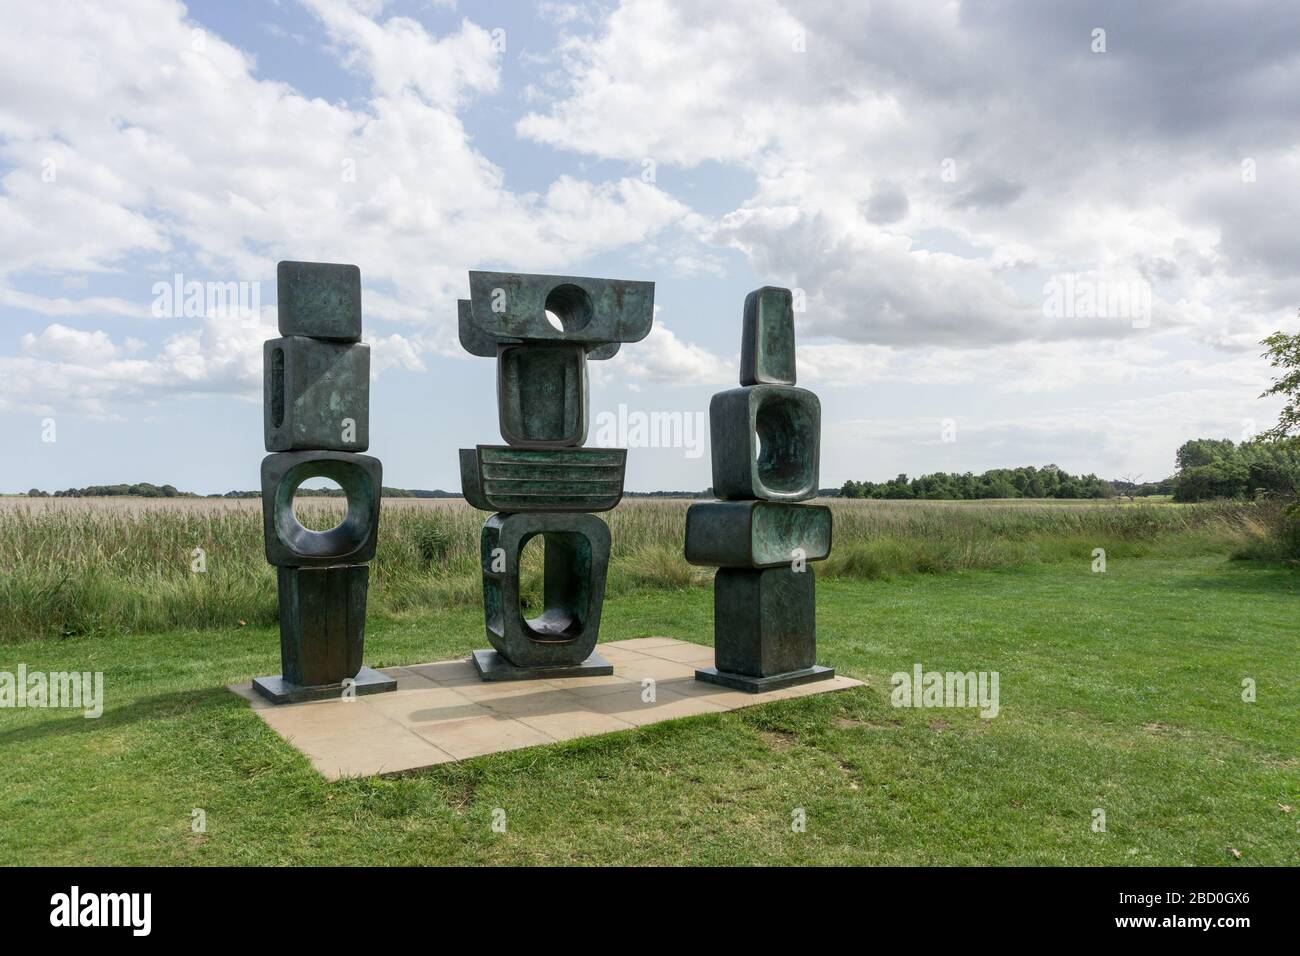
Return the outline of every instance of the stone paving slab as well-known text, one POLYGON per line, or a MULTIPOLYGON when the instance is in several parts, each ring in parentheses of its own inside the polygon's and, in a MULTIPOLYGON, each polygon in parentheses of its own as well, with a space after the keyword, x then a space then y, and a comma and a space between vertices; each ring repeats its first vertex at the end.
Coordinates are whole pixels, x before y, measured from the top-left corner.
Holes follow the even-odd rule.
POLYGON ((598 649, 614 666, 614 675, 498 683, 481 682, 468 659, 379 669, 399 682, 397 691, 352 699, 273 705, 254 692, 250 683, 229 686, 274 730, 308 757, 314 767, 328 779, 400 772, 505 751, 631 729, 659 722, 858 686, 862 682, 842 676, 771 692, 753 694, 695 680, 695 669, 712 661, 712 648, 670 638, 648 637, 598 644, 598 649), (655 701, 643 701, 642 679, 655 680, 655 701))

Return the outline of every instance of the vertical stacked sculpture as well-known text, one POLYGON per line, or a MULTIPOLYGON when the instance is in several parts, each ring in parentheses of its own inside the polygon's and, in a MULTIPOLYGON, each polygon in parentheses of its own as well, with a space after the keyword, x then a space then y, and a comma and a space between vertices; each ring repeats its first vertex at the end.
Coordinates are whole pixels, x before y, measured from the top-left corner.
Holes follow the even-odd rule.
POLYGON ((487 519, 480 535, 486 636, 493 648, 475 651, 472 659, 483 681, 610 674, 613 667, 595 652, 610 551, 609 527, 593 513, 613 509, 623 494, 626 449, 583 448, 588 428, 587 360, 610 359, 623 343, 639 341, 649 333, 653 318, 654 283, 602 279, 472 271, 470 276, 470 299, 459 301, 459 335, 462 346, 473 355, 496 358, 499 425, 505 445, 482 445, 460 451, 463 494, 472 507, 496 513, 487 519), (543 535, 543 608, 537 616, 525 620, 520 602, 520 560, 529 539, 543 535))
POLYGON ((819 476, 820 404, 816 394, 796 386, 792 297, 788 289, 765 287, 750 293, 745 300, 740 387, 715 394, 710 405, 713 489, 720 501, 693 504, 687 511, 685 554, 691 564, 715 567, 715 666, 697 670, 696 678, 752 692, 771 690, 835 676, 833 669, 815 664, 815 574, 809 563, 827 558, 831 549, 832 521, 828 507, 798 503, 816 496, 819 476))
POLYGON ((362 665, 369 563, 376 551, 383 472, 379 459, 360 454, 368 449, 370 347, 361 344, 360 272, 355 265, 285 261, 277 264, 279 337, 264 343, 265 446, 270 453, 262 462, 261 473, 265 549, 268 562, 277 567, 282 664, 282 675, 254 679, 253 686, 268 699, 280 703, 395 690, 396 680, 362 665), (334 480, 346 495, 347 511, 342 523, 329 531, 305 529, 293 512, 294 493, 305 480, 318 477, 334 480))

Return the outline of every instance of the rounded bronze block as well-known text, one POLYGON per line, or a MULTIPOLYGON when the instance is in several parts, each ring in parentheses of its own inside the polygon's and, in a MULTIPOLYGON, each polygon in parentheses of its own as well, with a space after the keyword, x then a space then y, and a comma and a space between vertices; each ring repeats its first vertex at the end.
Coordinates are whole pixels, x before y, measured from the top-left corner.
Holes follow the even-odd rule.
POLYGON ((743 324, 740 383, 744 386, 759 384, 777 384, 792 385, 796 384, 795 347, 792 295, 789 289, 767 286, 749 293, 745 301, 743 324))
POLYGON ((509 445, 548 446, 581 446, 587 438, 589 401, 586 352, 582 345, 539 343, 519 344, 498 347, 497 394, 500 433, 509 445))
POLYGON ((820 440, 820 402, 813 392, 798 387, 779 385, 754 385, 724 391, 713 395, 710 408, 711 442, 714 493, 722 500, 802 501, 816 496, 818 488, 820 440))
POLYGON ((268 562, 277 566, 303 567, 363 563, 372 559, 377 545, 382 477, 382 464, 373 457, 340 452, 306 451, 267 455, 262 464, 262 493, 265 548, 268 562), (297 519, 293 510, 294 495, 303 482, 316 477, 332 479, 342 488, 348 505, 345 517, 339 525, 327 531, 314 531, 306 528, 297 519))
POLYGON ((368 345, 323 341, 299 335, 267 340, 264 344, 264 431, 266 451, 332 450, 361 453, 368 449, 370 350, 368 345))
POLYGON ((742 568, 766 568, 825 560, 831 551, 833 524, 831 510, 826 506, 787 502, 750 501, 696 502, 688 508, 686 517, 685 556, 688 563, 703 566, 742 568))
POLYGON ((787 567, 760 569, 723 568, 716 572, 714 586, 715 665, 718 671, 752 677, 767 677, 811 668, 815 664, 816 650, 815 599, 815 575, 812 565, 800 572, 787 567))
POLYGON ((293 261, 280 261, 277 267, 278 327, 283 336, 304 336, 355 343, 360 341, 362 328, 360 271, 357 265, 293 261))
POLYGON ((515 667, 549 667, 580 664, 591 655, 597 642, 610 549, 609 527, 596 515, 527 512, 514 514, 494 514, 485 522, 481 539, 486 634, 491 645, 515 667), (544 607, 538 616, 526 620, 520 598, 520 562, 526 544, 540 534, 544 539, 544 607))

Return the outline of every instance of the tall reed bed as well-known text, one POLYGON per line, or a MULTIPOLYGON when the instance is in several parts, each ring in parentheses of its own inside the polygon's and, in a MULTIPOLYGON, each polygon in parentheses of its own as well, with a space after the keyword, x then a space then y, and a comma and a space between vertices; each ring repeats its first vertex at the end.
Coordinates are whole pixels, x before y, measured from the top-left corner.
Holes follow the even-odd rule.
MULTIPOLYGON (((245 500, 39 499, 0 498, 0 641, 25 638, 273 624, 276 618, 275 573, 264 559, 259 503, 245 500), (194 571, 200 550, 205 572, 194 571)), ((1105 548, 1109 557, 1249 552, 1268 539, 1279 509, 1266 504, 1226 503, 1198 505, 1032 502, 890 502, 833 500, 835 545, 831 559, 817 567, 818 576, 868 579, 904 573, 932 573, 1070 560, 1089 561, 1093 548, 1105 548)), ((457 500, 386 500, 378 554, 372 565, 370 609, 375 614, 406 615, 441 606, 476 604, 480 598, 478 535, 485 515, 457 500)), ((610 523, 614 543, 607 593, 616 594, 640 588, 685 588, 707 584, 713 572, 685 564, 682 549, 686 500, 631 499, 604 516, 610 523)), ((308 526, 325 527, 342 516, 342 503, 334 499, 307 499, 298 512, 308 526)), ((541 589, 541 547, 536 541, 526 550, 523 569, 525 597, 535 605, 541 589)))

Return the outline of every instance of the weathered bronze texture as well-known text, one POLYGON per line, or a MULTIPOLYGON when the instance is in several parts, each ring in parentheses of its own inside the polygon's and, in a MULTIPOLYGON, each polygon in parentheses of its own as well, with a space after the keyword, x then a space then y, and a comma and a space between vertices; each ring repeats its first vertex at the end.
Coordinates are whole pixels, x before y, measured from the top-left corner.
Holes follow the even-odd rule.
POLYGON ((264 344, 264 420, 265 444, 268 451, 287 451, 312 449, 363 452, 368 449, 370 348, 365 345, 325 341, 299 336, 268 339, 264 344))
POLYGON ((824 560, 829 556, 832 538, 832 517, 826 506, 752 500, 704 502, 692 504, 687 510, 685 555, 688 562, 695 565, 727 568, 773 568, 794 563, 800 560, 811 562, 824 560))
POLYGON ((277 704, 396 690, 396 680, 362 665, 369 562, 377 549, 383 469, 378 459, 358 453, 368 449, 369 347, 361 344, 360 272, 356 266, 285 261, 277 267, 280 337, 264 344, 265 443, 269 452, 261 467, 264 544, 268 562, 277 567, 283 674, 254 679, 254 689, 277 704), (326 532, 306 529, 293 513, 296 490, 310 478, 328 478, 340 484, 348 504, 345 518, 326 532))
POLYGON ((529 343, 499 346, 497 376, 500 435, 511 445, 582 446, 587 438, 588 385, 586 352, 582 345, 529 343))
POLYGON ((795 353, 792 300, 789 290, 766 286, 749 294, 745 304, 742 343, 741 387, 715 394, 710 405, 713 487, 721 501, 692 504, 687 514, 685 554, 691 564, 719 567, 714 580, 715 666, 697 669, 697 679, 754 693, 832 677, 834 671, 815 664, 815 574, 811 564, 830 555, 833 518, 828 508, 797 503, 816 496, 819 482, 820 402, 812 392, 795 386, 795 353))
POLYGON ((302 685, 326 684, 355 675, 362 665, 362 651, 368 588, 369 567, 365 564, 316 568, 278 568, 278 583, 281 596, 280 617, 281 633, 290 639, 282 642, 284 676, 288 681, 302 685))
POLYGON ((510 512, 540 511, 545 512, 601 512, 614 508, 622 498, 627 449, 585 448, 535 448, 480 445, 473 449, 460 449, 462 488, 467 502, 480 510, 510 512))
POLYGON ((794 385, 796 381, 795 338, 791 291, 785 288, 764 287, 748 294, 744 308, 740 385, 773 384, 794 385))
POLYGON ((577 667, 590 657, 597 642, 610 549, 609 526, 592 514, 525 513, 492 515, 483 525, 481 545, 486 636, 493 647, 517 668, 577 667), (538 534, 544 538, 543 606, 541 612, 530 620, 524 617, 520 589, 520 566, 525 545, 538 534))
MULTIPOLYGON (((489 331, 475 321, 470 300, 458 300, 458 334, 461 345, 470 354, 481 357, 495 357, 501 344, 521 344, 524 340, 509 336, 500 336, 489 331)), ((622 343, 618 341, 599 343, 579 342, 585 350, 589 361, 607 360, 617 354, 622 343)))
POLYGON ((360 270, 356 265, 308 262, 281 261, 277 267, 278 328, 283 336, 307 336, 311 338, 355 342, 361 339, 362 324, 360 270))
POLYGON ((793 386, 753 385, 714 394, 710 407, 711 443, 714 494, 725 500, 763 499, 767 500, 800 501, 816 497, 819 482, 820 402, 813 392, 793 386))
POLYGON ((581 277, 470 271, 470 322, 479 333, 467 342, 462 332, 462 344, 473 354, 478 354, 470 344, 492 340, 496 345, 512 342, 565 342, 599 346, 640 341, 649 333, 653 319, 654 283, 581 277), (562 327, 557 329, 546 315, 550 312, 562 327))
POLYGON ((610 547, 608 527, 590 512, 612 509, 622 497, 626 457, 625 449, 583 449, 588 430, 588 361, 612 358, 622 343, 644 339, 653 321, 653 283, 579 277, 472 271, 469 299, 457 303, 460 344, 473 355, 496 358, 499 426, 506 445, 459 450, 463 492, 467 502, 478 509, 499 511, 487 520, 482 533, 485 624, 493 650, 475 651, 474 662, 482 680, 509 680, 611 672, 608 664, 595 654, 610 547), (544 610, 534 618, 524 619, 518 567, 524 543, 540 533, 544 538, 544 610))
POLYGON ((306 451, 271 454, 264 459, 261 468, 264 540, 268 562, 277 566, 300 567, 363 563, 372 559, 377 548, 382 480, 382 465, 377 458, 347 453, 306 451), (297 519, 293 510, 294 497, 299 485, 312 478, 326 478, 334 481, 342 488, 347 501, 346 517, 337 527, 323 532, 306 529, 297 519))
POLYGON ((796 571, 787 566, 760 570, 721 568, 714 574, 715 622, 723 622, 725 639, 715 644, 715 664, 719 670, 755 677, 762 677, 811 667, 815 662, 815 573, 811 567, 796 571))

